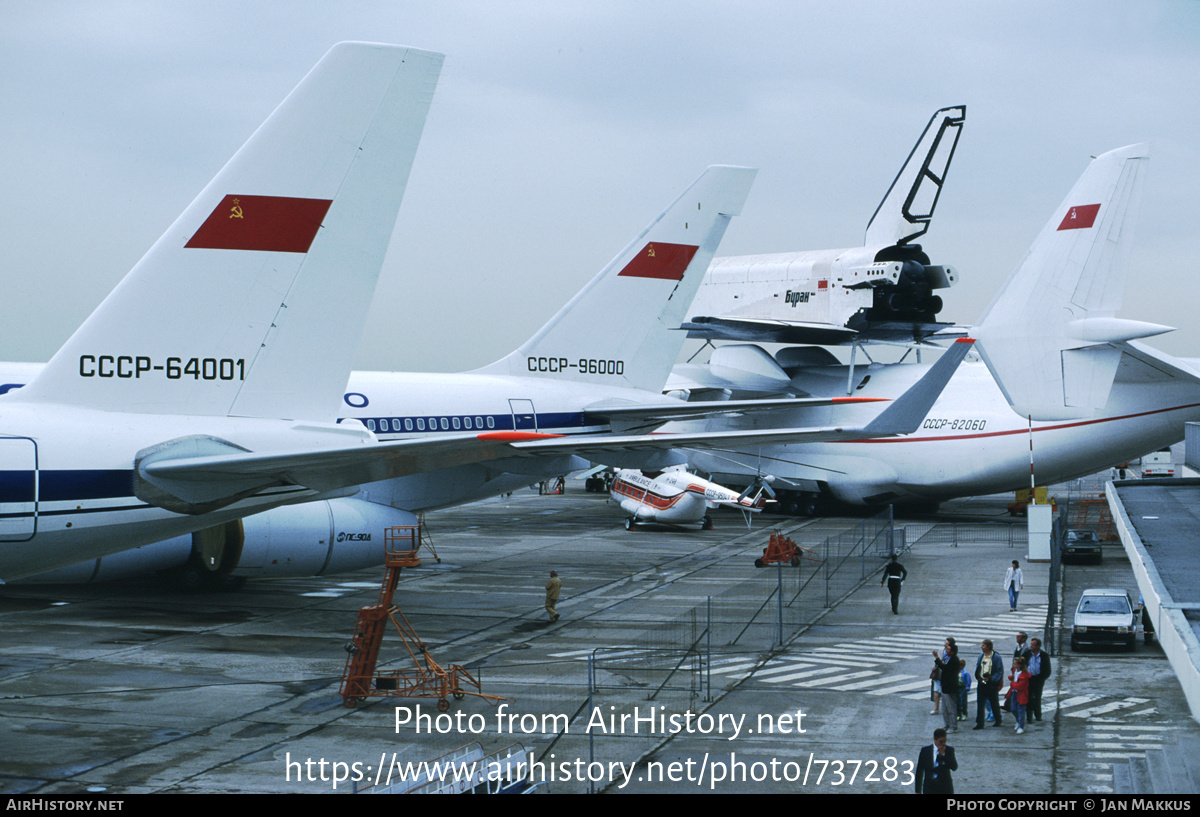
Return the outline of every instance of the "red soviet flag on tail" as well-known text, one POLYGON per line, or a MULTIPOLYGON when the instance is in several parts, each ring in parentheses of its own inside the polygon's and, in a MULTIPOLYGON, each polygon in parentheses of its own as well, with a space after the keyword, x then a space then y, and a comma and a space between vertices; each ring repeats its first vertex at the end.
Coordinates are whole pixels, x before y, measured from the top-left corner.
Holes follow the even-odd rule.
POLYGON ((1092 228, 1101 204, 1091 204, 1071 207, 1057 229, 1059 231, 1072 229, 1092 228))
POLYGON ((304 253, 308 250, 331 204, 330 200, 268 196, 226 195, 184 247, 196 248, 304 253))
POLYGON ((617 276, 637 277, 681 281, 687 268, 699 248, 695 246, 660 242, 654 242, 646 245, 625 267, 617 276))

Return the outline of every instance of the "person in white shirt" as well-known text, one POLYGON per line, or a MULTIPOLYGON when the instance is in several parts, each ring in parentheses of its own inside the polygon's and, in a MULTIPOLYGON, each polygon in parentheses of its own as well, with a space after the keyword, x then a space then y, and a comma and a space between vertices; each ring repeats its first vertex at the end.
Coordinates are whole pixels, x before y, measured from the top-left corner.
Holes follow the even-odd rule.
POLYGON ((1010 604, 1010 611, 1016 612, 1019 594, 1023 586, 1023 575, 1017 560, 1013 560, 1006 573, 1004 581, 1004 586, 1007 590, 1010 604))

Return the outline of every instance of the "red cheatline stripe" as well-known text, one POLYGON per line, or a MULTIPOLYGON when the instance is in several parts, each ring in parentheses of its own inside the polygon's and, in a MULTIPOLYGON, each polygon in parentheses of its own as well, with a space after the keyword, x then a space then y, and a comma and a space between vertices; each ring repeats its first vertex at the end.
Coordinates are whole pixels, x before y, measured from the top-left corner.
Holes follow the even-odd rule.
POLYGON ((697 246, 675 244, 659 242, 653 242, 647 244, 625 267, 617 276, 636 277, 666 280, 681 280, 687 268, 698 249, 697 246))
POLYGON ((184 247, 191 248, 306 253, 311 245, 332 202, 328 200, 267 196, 226 195, 184 247))
POLYGON ((565 436, 560 434, 550 434, 533 432, 515 431, 499 431, 497 432, 490 432, 476 435, 478 439, 486 441, 513 442, 529 441, 555 438, 565 436))
POLYGON ((682 499, 686 492, 669 497, 649 491, 619 480, 614 485, 613 491, 653 507, 658 510, 663 510, 671 507, 682 499))

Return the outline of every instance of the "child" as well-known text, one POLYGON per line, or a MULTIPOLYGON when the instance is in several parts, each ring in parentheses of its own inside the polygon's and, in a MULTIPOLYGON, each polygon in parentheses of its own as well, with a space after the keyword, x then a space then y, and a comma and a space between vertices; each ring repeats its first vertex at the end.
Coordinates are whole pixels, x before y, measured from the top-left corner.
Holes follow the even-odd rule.
POLYGON ((959 660, 960 676, 960 691, 958 720, 966 720, 968 712, 967 708, 970 688, 972 681, 972 675, 966 668, 966 660, 959 660))
POLYGON ((1010 687, 1011 695, 1011 706, 1017 722, 1015 730, 1017 734, 1024 734, 1026 708, 1028 703, 1029 685, 1031 677, 1026 670, 1026 662, 1024 658, 1015 658, 1010 687))

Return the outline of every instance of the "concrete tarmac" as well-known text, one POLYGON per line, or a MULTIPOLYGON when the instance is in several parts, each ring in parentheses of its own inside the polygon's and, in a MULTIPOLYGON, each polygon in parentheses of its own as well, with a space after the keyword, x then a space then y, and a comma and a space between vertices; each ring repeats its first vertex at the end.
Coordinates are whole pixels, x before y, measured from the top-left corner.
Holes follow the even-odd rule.
MULTIPOLYGON (((1044 639, 1055 652, 1041 720, 1017 736, 1007 713, 1002 727, 973 731, 969 720, 950 738, 959 762, 957 793, 1086 794, 1113 791, 1113 763, 1200 736, 1160 649, 1140 645, 1136 652, 1065 653, 1061 630, 1045 630, 1048 565, 1032 565, 1004 539, 919 545, 900 558, 910 573, 895 617, 877 572, 780 651, 761 643, 715 656, 712 701, 688 665, 666 673, 645 671, 662 626, 713 598, 755 604, 773 573, 752 567, 770 529, 781 526, 803 545, 856 525, 858 520, 761 517, 749 533, 738 515, 719 515, 716 531, 625 531, 619 509, 571 483, 568 495, 541 497, 531 492, 431 514, 428 522, 442 561, 403 571, 396 601, 439 662, 464 664, 482 677, 484 693, 508 697, 503 708, 469 696, 440 714, 434 699, 371 699, 348 709, 337 691, 358 609, 376 601, 382 569, 317 579, 253 582, 237 593, 186 594, 154 583, 87 587, 7 587, 0 590, 0 791, 7 793, 343 793, 398 773, 396 764, 425 761, 475 741, 488 753, 517 742, 532 753, 549 792, 794 792, 895 793, 912 791, 910 768, 942 719, 929 714, 930 651, 953 635, 972 669, 980 639, 991 638, 1008 665, 1016 629, 1044 639), (1021 559, 1027 581, 1018 612, 1010 614, 1001 581, 1012 558, 1021 559), (551 567, 564 579, 559 623, 546 624, 542 589, 551 567), (588 656, 596 651, 598 696, 588 708, 588 656)), ((1068 567, 1064 582, 1065 610, 1085 586, 1134 586, 1120 547, 1112 547, 1101 566, 1068 567)), ((939 516, 904 522, 910 543, 940 518, 997 519, 1004 501, 983 499, 953 503, 939 516)), ((396 639, 386 638, 381 668, 402 667, 396 639)))

